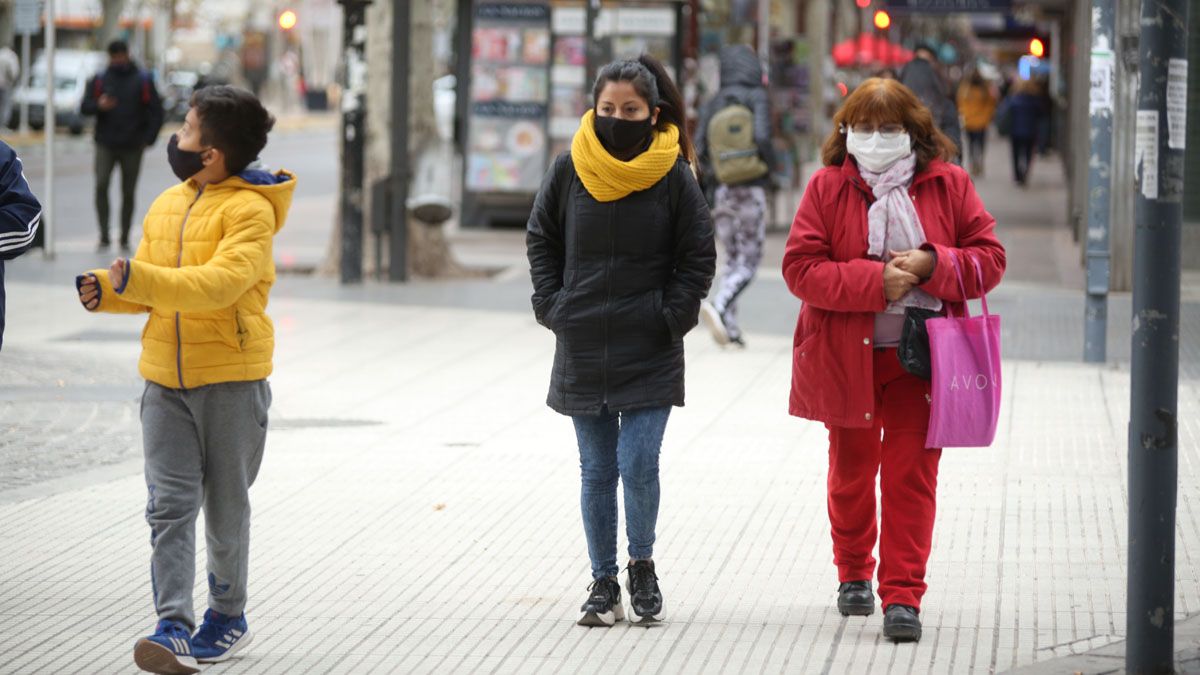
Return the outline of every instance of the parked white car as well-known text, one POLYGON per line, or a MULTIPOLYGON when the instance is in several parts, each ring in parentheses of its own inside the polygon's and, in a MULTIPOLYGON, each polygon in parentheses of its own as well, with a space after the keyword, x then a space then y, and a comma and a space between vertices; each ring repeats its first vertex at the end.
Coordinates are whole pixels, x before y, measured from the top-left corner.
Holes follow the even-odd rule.
MULTIPOLYGON (((104 51, 55 50, 55 91, 53 101, 57 127, 67 127, 72 134, 81 134, 85 127, 85 118, 80 111, 88 81, 95 75, 107 67, 108 57, 104 51)), ((47 73, 45 55, 41 54, 34 62, 28 88, 18 88, 13 96, 12 110, 13 116, 19 116, 22 102, 29 103, 29 124, 35 129, 42 129, 45 124, 46 85, 47 73)))

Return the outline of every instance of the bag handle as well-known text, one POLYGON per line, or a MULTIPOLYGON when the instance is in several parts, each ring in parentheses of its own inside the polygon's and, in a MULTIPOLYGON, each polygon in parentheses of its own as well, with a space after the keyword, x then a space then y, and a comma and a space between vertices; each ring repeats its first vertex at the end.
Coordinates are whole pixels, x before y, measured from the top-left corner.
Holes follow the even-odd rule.
MULTIPOLYGON (((963 255, 967 256, 972 262, 976 272, 976 278, 978 286, 981 290, 981 300, 983 313, 984 317, 990 315, 986 297, 986 292, 982 292, 984 285, 982 270, 979 261, 975 255, 963 252, 963 255)), ((950 257, 955 269, 956 278, 963 298, 963 309, 965 317, 970 317, 969 307, 963 277, 962 270, 958 259, 958 255, 952 254, 950 257)))

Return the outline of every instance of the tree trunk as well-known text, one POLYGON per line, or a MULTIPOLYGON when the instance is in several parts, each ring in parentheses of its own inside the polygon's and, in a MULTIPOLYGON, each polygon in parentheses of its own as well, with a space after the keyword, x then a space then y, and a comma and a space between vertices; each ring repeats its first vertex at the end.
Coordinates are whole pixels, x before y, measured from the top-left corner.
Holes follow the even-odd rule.
POLYGON ((96 36, 98 45, 103 49, 116 38, 119 28, 119 20, 125 4, 125 0, 102 0, 102 23, 97 29, 96 36))

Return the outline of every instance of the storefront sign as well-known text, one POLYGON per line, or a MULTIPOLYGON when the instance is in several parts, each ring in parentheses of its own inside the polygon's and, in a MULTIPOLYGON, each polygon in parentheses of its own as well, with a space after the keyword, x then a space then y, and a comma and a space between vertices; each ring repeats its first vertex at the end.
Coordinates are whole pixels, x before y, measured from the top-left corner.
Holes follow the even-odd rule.
POLYGON ((886 0, 886 5, 889 10, 919 13, 944 13, 1011 12, 1014 0, 886 0))

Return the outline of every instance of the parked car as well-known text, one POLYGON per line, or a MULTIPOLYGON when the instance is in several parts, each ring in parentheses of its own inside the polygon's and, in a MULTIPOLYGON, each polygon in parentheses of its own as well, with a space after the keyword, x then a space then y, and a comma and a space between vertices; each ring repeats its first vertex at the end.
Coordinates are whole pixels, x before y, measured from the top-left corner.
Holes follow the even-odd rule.
POLYGON ((166 76, 166 90, 163 98, 166 120, 176 122, 182 122, 190 108, 190 99, 195 90, 203 86, 202 76, 197 71, 184 69, 177 69, 169 72, 166 76))
MULTIPOLYGON (((107 66, 108 56, 104 51, 57 50, 55 54, 55 76, 53 105, 55 109, 55 121, 58 127, 67 127, 74 136, 83 133, 87 119, 79 112, 88 81, 107 66)), ((18 119, 23 102, 28 103, 29 125, 36 130, 45 126, 45 115, 47 71, 44 52, 34 62, 28 88, 18 88, 13 96, 12 109, 14 121, 18 119)))

